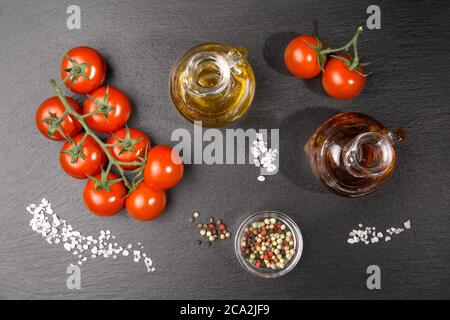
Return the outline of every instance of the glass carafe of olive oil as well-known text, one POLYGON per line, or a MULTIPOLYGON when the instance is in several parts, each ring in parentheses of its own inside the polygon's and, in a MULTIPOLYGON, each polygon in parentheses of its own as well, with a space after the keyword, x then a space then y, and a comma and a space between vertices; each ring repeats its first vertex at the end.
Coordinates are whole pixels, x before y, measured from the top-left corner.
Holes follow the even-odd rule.
POLYGON ((397 154, 396 143, 405 137, 405 133, 401 128, 392 132, 372 117, 359 113, 348 112, 339 114, 328 120, 320 126, 304 147, 309 160, 311 168, 315 176, 330 190, 340 195, 351 197, 358 197, 366 195, 378 189, 392 174, 397 162, 397 154))
POLYGON ((205 43, 189 50, 176 62, 171 71, 170 78, 170 93, 172 100, 176 107, 183 116, 192 122, 197 121, 202 121, 202 125, 208 127, 222 127, 232 123, 241 118, 249 108, 255 94, 255 78, 252 69, 246 57, 247 53, 245 48, 236 48, 225 44, 215 43, 205 43))

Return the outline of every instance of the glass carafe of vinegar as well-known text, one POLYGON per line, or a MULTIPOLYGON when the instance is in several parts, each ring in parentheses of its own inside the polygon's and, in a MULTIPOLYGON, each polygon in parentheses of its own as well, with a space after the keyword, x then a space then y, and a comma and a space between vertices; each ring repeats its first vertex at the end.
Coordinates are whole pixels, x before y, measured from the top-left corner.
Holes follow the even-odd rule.
POLYGON ((253 99, 255 91, 255 78, 251 67, 246 58, 246 50, 242 48, 235 48, 228 45, 216 43, 207 43, 192 48, 179 59, 172 68, 170 76, 170 93, 172 100, 176 107, 183 116, 192 122, 197 121, 202 121, 202 125, 208 127, 222 127, 234 122, 243 116, 248 109, 253 99))
POLYGON ((397 156, 396 143, 405 137, 405 133, 401 128, 391 132, 376 120, 369 116, 359 113, 348 112, 339 114, 322 124, 306 144, 305 149, 314 175, 330 190, 340 195, 351 197, 358 197, 366 195, 378 189, 392 174, 397 162, 397 156))

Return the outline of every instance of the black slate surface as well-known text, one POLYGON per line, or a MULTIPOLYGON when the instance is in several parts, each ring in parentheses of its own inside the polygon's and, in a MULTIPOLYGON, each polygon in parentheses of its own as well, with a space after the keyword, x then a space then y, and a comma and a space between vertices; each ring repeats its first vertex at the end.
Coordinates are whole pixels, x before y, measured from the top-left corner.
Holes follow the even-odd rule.
POLYGON ((82 30, 66 29, 66 8, 71 3, 62 1, 1 1, 0 5, 0 184, 0 298, 115 298, 161 299, 174 298, 235 299, 360 298, 450 298, 449 136, 449 73, 450 4, 445 1, 378 1, 382 14, 382 30, 366 30, 359 43, 363 60, 375 62, 365 90, 359 97, 348 101, 335 100, 325 95, 318 80, 304 82, 287 74, 282 62, 282 49, 294 34, 312 32, 314 27, 328 44, 337 45, 347 42, 357 25, 365 25, 366 9, 372 1, 76 1, 82 11, 82 30), (129 95, 134 107, 130 124, 147 132, 156 143, 170 143, 171 132, 177 128, 193 129, 171 104, 167 87, 168 74, 175 59, 190 47, 206 41, 218 41, 247 47, 257 80, 257 92, 250 113, 233 128, 281 128, 281 172, 261 184, 256 181, 257 169, 243 165, 190 166, 181 185, 170 192, 170 203, 164 215, 153 222, 143 223, 132 220, 124 212, 113 218, 102 219, 87 213, 80 198, 84 182, 71 179, 59 169, 58 156, 60 144, 43 138, 35 128, 34 113, 40 102, 53 94, 47 80, 59 76, 59 64, 63 53, 72 47, 83 44, 97 48, 105 57, 110 68, 108 82, 122 89, 129 95), (403 127, 408 131, 408 139, 400 146, 398 167, 393 178, 378 192, 360 199, 341 198, 322 190, 313 180, 302 150, 304 143, 322 121, 340 111, 358 111, 372 115, 390 128, 403 127), (242 269, 235 258, 232 240, 215 243, 211 248, 195 245, 196 231, 186 220, 192 211, 223 217, 233 232, 246 214, 262 209, 275 209, 289 214, 301 228, 305 241, 304 255, 297 267, 287 276, 274 280, 256 279, 242 269), (49 245, 29 228, 26 206, 45 196, 52 202, 56 213, 83 232, 94 233, 108 228, 123 241, 142 241, 157 266, 157 272, 147 274, 142 266, 125 259, 109 260, 98 259, 82 266, 81 290, 66 289, 66 267, 75 259, 60 246, 49 245), (410 218, 413 227, 390 242, 371 246, 349 246, 346 242, 348 232, 361 223, 382 228, 400 225, 410 218), (382 290, 370 291, 366 288, 366 268, 372 264, 380 265, 382 272, 382 290))

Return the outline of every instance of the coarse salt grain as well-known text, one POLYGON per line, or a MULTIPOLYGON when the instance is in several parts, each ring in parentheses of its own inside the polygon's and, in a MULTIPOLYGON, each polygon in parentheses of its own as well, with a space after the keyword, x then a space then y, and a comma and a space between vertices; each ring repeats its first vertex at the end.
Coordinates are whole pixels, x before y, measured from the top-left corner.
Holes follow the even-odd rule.
MULTIPOLYGON (((264 142, 264 138, 262 133, 256 133, 256 140, 252 141, 253 146, 250 149, 250 153, 252 154, 253 158, 254 165, 257 167, 261 167, 265 168, 267 172, 271 173, 277 170, 276 160, 277 162, 278 150, 276 149, 268 148, 266 142, 264 142)), ((265 181, 265 177, 261 175, 257 177, 257 180, 261 182, 265 181)))
POLYGON ((410 219, 403 224, 404 228, 399 228, 391 227, 386 229, 386 236, 381 232, 377 232, 375 227, 364 227, 362 223, 358 224, 359 230, 353 229, 349 234, 350 237, 346 240, 350 244, 355 244, 360 242, 366 245, 370 243, 374 244, 379 242, 380 240, 384 239, 385 242, 391 241, 393 235, 397 235, 411 228, 411 224, 410 219))
MULTIPOLYGON (((31 204, 27 207, 27 211, 33 216, 29 222, 31 229, 35 232, 41 234, 49 244, 53 243, 58 244, 62 242, 64 249, 70 252, 79 259, 77 263, 80 266, 90 258, 93 259, 99 256, 116 259, 119 254, 123 256, 128 256, 128 251, 123 249, 118 242, 109 242, 109 239, 115 239, 110 230, 101 230, 99 236, 95 239, 92 235, 85 236, 75 229, 64 220, 59 218, 53 211, 49 202, 44 198, 39 205, 31 204)), ((152 260, 143 252, 144 260, 144 264, 148 272, 155 271, 152 260)), ((134 261, 139 262, 141 258, 141 252, 135 250, 134 261)), ((126 247, 131 248, 133 244, 129 243, 126 247)), ((144 248, 139 241, 138 245, 144 248)))

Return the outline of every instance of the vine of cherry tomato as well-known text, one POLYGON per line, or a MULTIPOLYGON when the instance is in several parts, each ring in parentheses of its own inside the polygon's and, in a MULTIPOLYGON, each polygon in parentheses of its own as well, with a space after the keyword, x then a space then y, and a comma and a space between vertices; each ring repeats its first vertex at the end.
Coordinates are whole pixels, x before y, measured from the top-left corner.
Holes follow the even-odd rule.
POLYGON ((83 200, 89 211, 99 216, 112 216, 125 207, 131 217, 143 221, 153 219, 162 214, 166 206, 166 189, 172 188, 181 180, 184 170, 182 159, 168 146, 156 146, 151 148, 150 139, 146 133, 134 128, 128 128, 126 124, 130 116, 132 107, 126 95, 119 89, 109 86, 102 86, 106 76, 106 66, 103 57, 94 49, 87 47, 77 47, 68 51, 62 59, 61 68, 61 75, 64 85, 75 93, 88 95, 82 107, 73 99, 62 94, 62 88, 53 80, 49 80, 57 96, 44 100, 37 110, 35 119, 38 129, 45 137, 55 140, 66 140, 59 155, 61 167, 70 176, 80 179, 88 178, 83 191, 83 200), (93 131, 111 134, 105 142, 93 131), (126 169, 136 173, 131 183, 125 174, 126 169))
POLYGON ((285 50, 284 58, 287 69, 294 75, 303 79, 309 79, 315 77, 322 71, 322 84, 326 92, 332 97, 340 99, 349 99, 355 97, 361 93, 365 86, 367 74, 364 67, 368 64, 360 63, 357 48, 358 35, 362 32, 362 27, 359 27, 356 33, 351 40, 344 47, 335 49, 326 48, 321 40, 315 36, 309 35, 301 35, 296 37, 290 41, 285 50), (353 46, 354 56, 347 54, 331 54, 340 51, 348 51, 351 46, 353 46))

